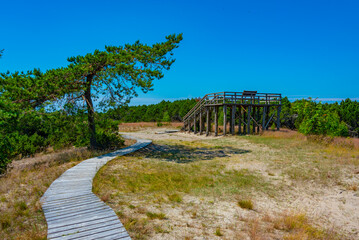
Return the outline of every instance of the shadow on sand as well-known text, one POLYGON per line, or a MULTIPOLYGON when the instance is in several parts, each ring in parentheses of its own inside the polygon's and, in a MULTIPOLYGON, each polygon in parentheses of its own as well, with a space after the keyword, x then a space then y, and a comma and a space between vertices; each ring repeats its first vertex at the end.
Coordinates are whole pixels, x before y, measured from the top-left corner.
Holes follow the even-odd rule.
POLYGON ((130 155, 139 157, 154 158, 166 161, 180 163, 187 163, 204 160, 211 160, 215 158, 223 158, 228 157, 231 155, 239 154, 243 154, 251 152, 250 150, 239 149, 230 147, 219 148, 219 147, 210 148, 206 147, 197 148, 181 145, 168 145, 150 144, 150 145, 130 155))

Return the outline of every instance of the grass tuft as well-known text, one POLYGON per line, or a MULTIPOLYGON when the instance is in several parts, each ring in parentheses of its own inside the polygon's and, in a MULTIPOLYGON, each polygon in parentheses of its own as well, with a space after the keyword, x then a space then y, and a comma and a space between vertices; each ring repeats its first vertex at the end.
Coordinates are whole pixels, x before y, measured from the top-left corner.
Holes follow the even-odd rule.
POLYGON ((243 200, 239 200, 237 204, 239 204, 237 205, 244 209, 253 210, 253 203, 250 199, 247 199, 243 200))
POLYGON ((170 201, 179 203, 182 202, 182 198, 179 194, 175 193, 176 194, 172 194, 168 195, 168 198, 170 201))
POLYGON ((222 234, 221 229, 220 227, 217 227, 215 233, 216 236, 223 236, 223 232, 222 234))
POLYGON ((159 213, 147 212, 146 214, 148 218, 152 219, 151 220, 155 219, 159 219, 161 220, 166 218, 166 215, 163 213, 159 213))

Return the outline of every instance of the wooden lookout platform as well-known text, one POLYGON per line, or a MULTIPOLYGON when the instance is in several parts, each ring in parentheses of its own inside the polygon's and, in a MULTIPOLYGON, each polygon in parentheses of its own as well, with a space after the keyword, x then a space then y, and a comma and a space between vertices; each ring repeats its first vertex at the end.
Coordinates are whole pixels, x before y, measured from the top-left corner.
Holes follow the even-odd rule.
POLYGON ((205 130, 207 137, 213 130, 213 124, 214 126, 214 135, 218 137, 219 131, 219 116, 223 122, 222 132, 224 136, 228 133, 233 134, 246 134, 257 133, 261 131, 268 130, 271 122, 276 125, 278 131, 280 127, 281 98, 281 94, 271 93, 257 93, 257 91, 244 91, 242 92, 222 92, 206 94, 186 115, 183 119, 185 131, 203 134, 205 130))

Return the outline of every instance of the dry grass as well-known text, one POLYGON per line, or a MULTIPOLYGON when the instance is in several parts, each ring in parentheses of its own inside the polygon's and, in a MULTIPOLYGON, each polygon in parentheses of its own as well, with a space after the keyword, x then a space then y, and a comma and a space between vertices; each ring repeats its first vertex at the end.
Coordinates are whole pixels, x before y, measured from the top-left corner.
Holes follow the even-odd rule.
POLYGON ((305 141, 303 142, 317 143, 320 145, 328 147, 332 149, 336 149, 339 151, 346 151, 349 149, 355 150, 359 150, 359 138, 332 137, 319 135, 312 135, 306 136, 296 131, 291 130, 287 129, 282 129, 279 131, 268 131, 262 132, 261 137, 267 138, 278 139, 287 139, 305 141))
MULTIPOLYGON (((158 123, 156 122, 137 122, 135 123, 121 123, 119 126, 119 131, 122 132, 132 132, 148 128, 156 128, 158 127, 158 123)), ((167 127, 180 129, 183 127, 183 123, 181 122, 173 122, 169 123, 165 122, 161 122, 160 125, 164 127, 167 127)))
MULTIPOLYGON (((260 136, 248 136, 247 139, 253 143, 269 147, 272 151, 265 151, 267 155, 267 160, 269 160, 269 165, 274 172, 279 169, 293 180, 298 181, 314 181, 321 184, 339 185, 343 184, 342 177, 350 174, 349 169, 357 169, 359 166, 359 150, 354 143, 357 139, 333 138, 327 138, 315 136, 307 137, 297 132, 288 130, 282 131, 266 131, 260 136)), ((263 154, 262 149, 259 149, 258 154, 263 154)))
POLYGON ((285 231, 283 239, 289 240, 312 239, 320 239, 327 240, 342 239, 343 236, 341 236, 337 233, 333 231, 324 230, 313 225, 313 224, 304 213, 295 213, 283 213, 281 214, 273 220, 273 227, 278 230, 285 231))
POLYGON ((0 223, 0 239, 46 239, 47 226, 39 200, 43 194, 53 181, 63 173, 67 169, 75 165, 78 161, 72 161, 59 165, 45 166, 43 165, 36 168, 20 170, 12 170, 4 177, 0 178, 0 206, 1 212, 0 223))
POLYGON ((0 239, 46 239, 47 229, 46 221, 39 201, 41 197, 54 180, 58 178, 63 172, 79 163, 81 160, 100 155, 106 152, 98 151, 91 151, 85 148, 65 150, 47 155, 39 155, 34 158, 24 159, 19 161, 15 161, 10 169, 5 175, 0 178, 0 239))
MULTIPOLYGON (((285 132, 269 132, 259 136, 239 136, 203 139, 196 137, 187 140, 164 136, 149 147, 134 154, 114 160, 101 169, 94 180, 94 192, 100 196, 108 196, 108 204, 116 211, 133 239, 158 239, 169 238, 192 239, 199 236, 210 239, 356 239, 338 235, 341 229, 333 231, 326 230, 329 226, 321 222, 316 224, 313 220, 321 216, 290 213, 286 211, 294 196, 298 196, 297 188, 304 189, 311 199, 324 186, 338 186, 346 178, 347 170, 353 172, 358 156, 356 148, 345 144, 334 144, 323 143, 291 131, 285 132), (161 219, 149 216, 148 212, 158 214, 163 213, 165 217, 161 219), (256 203, 255 209, 252 202, 256 203), (334 152, 329 151, 333 148, 334 152)), ((356 191, 357 183, 347 183, 347 190, 356 191)))
MULTIPOLYGON (((23 170, 27 169, 28 170, 35 169, 41 167, 49 167, 53 165, 57 165, 71 161, 81 160, 104 154, 109 152, 107 151, 91 151, 84 147, 77 148, 63 149, 58 151, 47 154, 43 153, 38 153, 35 157, 27 158, 22 159, 13 161, 9 167, 10 169, 19 170, 23 170)), ((132 143, 136 141, 132 141, 127 143, 132 143)))
MULTIPOLYGON (((192 149, 192 146, 182 145, 170 145, 166 152, 162 153, 160 145, 150 147, 153 151, 141 151, 128 156, 124 156, 110 162, 100 170, 95 178, 93 188, 95 193, 101 197, 109 195, 108 203, 114 209, 122 214, 118 214, 122 222, 128 223, 129 227, 127 229, 133 239, 149 238, 157 234, 163 234, 163 232, 171 232, 174 227, 171 223, 172 214, 168 215, 167 210, 172 209, 180 211, 191 219, 200 219, 204 213, 197 203, 189 203, 188 197, 203 201, 207 204, 213 206, 214 201, 229 201, 235 206, 239 195, 250 195, 253 189, 260 189, 263 193, 270 191, 271 187, 265 180, 256 174, 247 170, 227 170, 226 165, 220 162, 225 158, 229 158, 229 154, 240 154, 239 148, 237 152, 232 148, 223 151, 215 148, 205 149, 192 149), (158 229, 158 221, 165 221, 159 225, 162 229, 158 229), (181 209, 190 204, 190 209, 181 209), (186 162, 183 156, 183 151, 186 156, 186 162), (205 201, 209 198, 214 200, 205 201), (177 147, 180 151, 175 151, 177 147)), ((218 229, 210 219, 209 226, 202 227, 209 236, 222 236, 223 231, 218 229)), ((178 224, 185 224, 185 221, 178 224)))
POLYGON ((277 213, 274 216, 270 216, 267 214, 262 215, 262 217, 258 217, 245 219, 241 219, 247 223, 247 228, 249 239, 254 240, 276 239, 293 240, 339 240, 346 239, 346 237, 337 233, 336 231, 332 230, 325 229, 318 226, 303 213, 289 212, 286 211, 277 213))
MULTIPOLYGON (((193 162, 186 165, 163 161, 153 161, 136 157, 130 157, 126 156, 118 159, 111 162, 101 169, 97 175, 94 184, 94 192, 104 196, 106 189, 110 188, 122 193, 135 194, 144 199, 150 199, 154 201, 164 201, 181 203, 182 199, 180 195, 183 193, 189 193, 197 196, 201 195, 218 197, 225 196, 229 194, 238 194, 244 191, 248 191, 255 186, 264 190, 269 187, 260 177, 246 170, 237 170, 229 171, 225 169, 225 166, 217 161, 199 162, 193 162), (119 164, 122 168, 116 168, 119 164), (262 181, 259 187, 259 181, 262 181)), ((112 193, 110 198, 114 197, 112 193)))

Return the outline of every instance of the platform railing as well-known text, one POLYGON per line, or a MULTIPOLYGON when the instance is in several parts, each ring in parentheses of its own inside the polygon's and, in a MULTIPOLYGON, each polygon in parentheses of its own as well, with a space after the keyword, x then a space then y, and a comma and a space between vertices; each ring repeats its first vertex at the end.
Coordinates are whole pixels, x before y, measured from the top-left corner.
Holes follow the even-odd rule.
POLYGON ((259 106, 274 105, 281 105, 281 94, 271 93, 259 93, 237 92, 219 92, 215 93, 206 94, 184 117, 183 122, 190 118, 204 107, 228 104, 234 104, 259 106))

